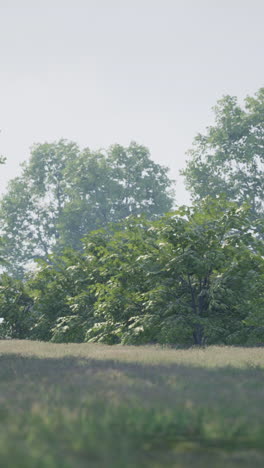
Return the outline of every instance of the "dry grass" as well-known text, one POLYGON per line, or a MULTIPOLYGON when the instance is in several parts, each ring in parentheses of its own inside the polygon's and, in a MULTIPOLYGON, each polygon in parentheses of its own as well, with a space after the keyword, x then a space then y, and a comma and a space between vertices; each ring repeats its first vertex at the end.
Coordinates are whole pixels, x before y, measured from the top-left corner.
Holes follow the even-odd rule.
POLYGON ((264 401, 264 348, 251 349, 224 347, 212 347, 204 349, 176 350, 153 347, 113 347, 91 344, 72 344, 66 345, 24 341, 1 341, 0 346, 0 467, 15 468, 82 468, 86 467, 105 468, 148 467, 154 468, 169 467, 228 468, 239 467, 264 467, 264 414, 262 410, 264 401))
POLYGON ((0 354, 18 354, 22 356, 33 356, 41 358, 49 358, 76 357, 102 360, 111 360, 152 365, 167 364, 179 364, 210 368, 231 366, 237 368, 246 368, 250 365, 264 367, 264 348, 248 348, 224 346, 213 346, 205 348, 195 348, 184 350, 178 350, 156 346, 124 346, 120 345, 112 346, 85 343, 79 344, 57 344, 51 343, 20 340, 10 340, 0 341, 0 354))

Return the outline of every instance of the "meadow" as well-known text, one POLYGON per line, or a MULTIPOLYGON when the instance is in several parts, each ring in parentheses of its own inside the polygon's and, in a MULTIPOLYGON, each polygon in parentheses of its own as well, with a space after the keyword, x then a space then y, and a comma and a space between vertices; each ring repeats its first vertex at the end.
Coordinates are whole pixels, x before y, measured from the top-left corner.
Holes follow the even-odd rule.
POLYGON ((57 344, 17 340, 2 340, 0 346, 0 466, 7 468, 82 468, 86 467, 103 468, 149 467, 153 468, 170 467, 226 468, 237 467, 264 467, 264 348, 213 347, 182 350, 150 346, 139 347, 127 346, 109 346, 97 344, 57 344))

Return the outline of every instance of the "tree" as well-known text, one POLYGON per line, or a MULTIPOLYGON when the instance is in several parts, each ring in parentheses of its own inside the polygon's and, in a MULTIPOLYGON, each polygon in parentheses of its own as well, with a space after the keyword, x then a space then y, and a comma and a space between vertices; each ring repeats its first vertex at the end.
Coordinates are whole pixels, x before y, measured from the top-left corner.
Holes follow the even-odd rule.
POLYGON ((72 160, 65 171, 66 179, 71 180, 68 192, 68 201, 65 205, 63 215, 60 220, 60 229, 63 245, 80 248, 80 239, 89 232, 105 226, 111 223, 115 223, 130 215, 146 214, 147 217, 160 216, 171 209, 173 201, 172 197, 173 193, 170 189, 172 182, 168 177, 168 169, 153 162, 150 158, 149 151, 145 147, 132 142, 127 149, 117 144, 110 147, 106 155, 99 153, 92 153, 85 149, 78 159, 72 160))
MULTIPOLYGON (((106 322, 106 338, 109 331, 109 324, 117 330, 117 334, 124 343, 154 342, 176 344, 198 344, 224 342, 234 333, 239 331, 247 314, 247 307, 254 294, 255 279, 253 273, 259 278, 258 270, 263 270, 263 262, 260 255, 256 253, 258 242, 250 231, 251 227, 245 211, 234 205, 208 199, 194 208, 182 208, 150 225, 146 231, 138 222, 122 233, 118 232, 97 261, 98 266, 104 271, 104 280, 96 285, 97 300, 94 306, 95 316, 101 317, 100 323, 106 322)), ((103 339, 101 326, 99 337, 103 339)))
POLYGON ((194 141, 193 148, 189 153, 190 157, 186 167, 182 172, 185 177, 187 187, 196 201, 209 195, 214 197, 224 193, 229 200, 239 203, 249 203, 253 218, 263 213, 264 199, 264 88, 261 88, 254 96, 245 98, 245 106, 241 107, 235 97, 226 96, 218 102, 215 108, 215 125, 208 127, 205 135, 198 134, 194 141))
POLYGON ((36 275, 31 286, 35 292, 34 309, 37 318, 40 313, 49 320, 49 337, 54 341, 92 341, 133 344, 154 343, 181 345, 245 342, 251 326, 257 327, 258 317, 263 316, 263 279, 264 275, 263 244, 256 236, 256 228, 251 225, 246 206, 239 208, 233 203, 208 198, 192 208, 184 207, 155 221, 150 221, 142 217, 130 217, 119 223, 89 234, 84 238, 84 252, 76 254, 69 252, 51 265, 44 264, 36 275), (255 310, 259 305, 258 316, 255 310))
POLYGON ((33 302, 28 293, 27 288, 23 282, 12 278, 6 274, 2 274, 0 278, 0 316, 3 320, 3 323, 1 323, 0 332, 1 337, 6 338, 22 339, 29 338, 30 334, 30 330, 34 323, 31 310, 33 302))
MULTIPOLYGON (((0 238, 0 265, 7 265, 5 258, 5 243, 2 236, 0 238)), ((0 164, 4 164, 6 159, 2 156, 0 156, 0 164)))
POLYGON ((22 274, 24 266, 34 259, 47 258, 51 252, 62 252, 65 246, 80 249, 81 245, 80 239, 89 232, 133 214, 145 213, 149 217, 160 215, 169 210, 172 205, 171 182, 168 177, 168 169, 153 162, 146 148, 132 142, 128 148, 117 145, 112 146, 105 155, 104 151, 92 152, 88 149, 81 151, 75 143, 62 140, 56 143, 35 145, 32 150, 31 157, 28 163, 24 163, 22 175, 12 180, 1 202, 1 228, 7 245, 6 251, 14 272, 22 274))

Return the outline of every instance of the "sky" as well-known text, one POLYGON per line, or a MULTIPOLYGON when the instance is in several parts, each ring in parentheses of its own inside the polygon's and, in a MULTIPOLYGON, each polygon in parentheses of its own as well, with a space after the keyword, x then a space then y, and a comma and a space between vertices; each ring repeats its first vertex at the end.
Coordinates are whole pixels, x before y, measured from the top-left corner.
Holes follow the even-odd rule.
POLYGON ((20 174, 20 163, 29 158, 31 146, 35 143, 51 142, 63 138, 77 142, 81 148, 104 149, 115 143, 127 146, 133 140, 148 147, 155 162, 168 166, 172 178, 176 179, 176 199, 179 205, 190 201, 178 171, 185 166, 186 154, 196 134, 205 131, 206 126, 213 124, 212 108, 223 95, 236 95, 242 103, 246 95, 253 95, 264 83, 264 1, 260 0, 67 0, 0 1, 0 130, 0 153, 7 157, 7 161, 0 171, 0 192, 4 191, 8 180, 20 174))

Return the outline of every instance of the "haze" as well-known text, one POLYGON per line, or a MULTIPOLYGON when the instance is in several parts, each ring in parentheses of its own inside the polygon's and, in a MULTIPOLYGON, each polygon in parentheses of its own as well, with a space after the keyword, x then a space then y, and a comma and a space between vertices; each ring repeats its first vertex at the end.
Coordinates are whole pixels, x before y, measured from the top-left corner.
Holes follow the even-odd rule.
POLYGON ((264 63, 263 58, 264 32, 263 26, 264 4, 262 0, 196 1, 148 0, 44 1, 9 1, 0 1, 1 100, 0 109, 0 153, 7 157, 7 163, 1 170, 1 192, 9 179, 19 174, 19 163, 28 158, 31 145, 36 142, 52 141, 64 138, 75 141, 82 147, 105 148, 114 143, 127 145, 134 140, 149 147, 153 160, 171 167, 171 177, 177 178, 176 197, 178 203, 188 203, 188 197, 177 171, 184 166, 186 150, 191 146, 194 136, 213 121, 212 107, 221 96, 227 94, 235 95, 242 99, 248 94, 254 94, 263 84, 264 63))

